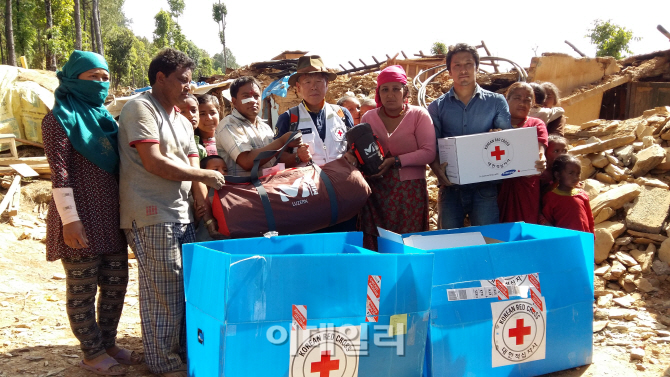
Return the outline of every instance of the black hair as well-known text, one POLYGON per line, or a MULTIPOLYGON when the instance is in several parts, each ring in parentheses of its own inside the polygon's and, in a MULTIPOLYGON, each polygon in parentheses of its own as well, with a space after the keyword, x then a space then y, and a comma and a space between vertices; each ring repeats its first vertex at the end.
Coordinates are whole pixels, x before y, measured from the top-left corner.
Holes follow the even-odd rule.
POLYGON ((540 84, 534 82, 529 84, 533 90, 535 98, 535 104, 540 105, 541 105, 545 102, 546 94, 545 90, 544 89, 540 84))
POLYGON ((233 82, 230 87, 230 93, 231 97, 236 98, 240 88, 247 84, 252 83, 257 86, 260 91, 261 85, 259 81, 255 77, 251 76, 243 76, 236 79, 233 82))
POLYGON ((200 168, 202 169, 206 169, 206 167, 209 161, 216 159, 220 159, 225 162, 225 161, 221 156, 217 155, 210 155, 200 160, 200 168))
POLYGON ((566 154, 559 156, 555 159, 551 168, 552 170, 552 176, 555 177, 556 173, 559 173, 565 170, 567 166, 571 164, 575 164, 581 168, 581 164, 579 160, 573 156, 566 154))
POLYGON ((218 98, 210 94, 204 94, 196 96, 196 97, 198 105, 206 104, 210 103, 214 104, 218 111, 219 105, 220 107, 219 103, 218 98))
POLYGON ((466 52, 470 53, 473 57, 475 61, 475 68, 478 69, 480 62, 480 58, 476 48, 472 46, 465 43, 459 43, 449 47, 446 57, 446 65, 448 70, 451 71, 451 63, 453 56, 457 53, 462 52, 466 52))
POLYGON ((505 98, 509 101, 516 90, 521 89, 525 90, 530 92, 532 101, 532 105, 536 104, 535 92, 533 90, 531 85, 525 82, 516 82, 510 86, 507 90, 505 94, 505 98))
POLYGON ((150 63, 148 73, 150 85, 154 85, 156 81, 157 73, 161 72, 166 76, 168 76, 180 68, 187 68, 193 71, 196 67, 195 63, 183 52, 170 48, 165 48, 156 55, 150 63))
POLYGON ((562 136, 554 134, 550 134, 548 137, 548 145, 555 143, 559 143, 564 144, 567 148, 568 144, 567 139, 562 136))
POLYGON ((198 104, 198 100, 197 100, 196 96, 189 92, 186 96, 185 100, 191 99, 195 101, 196 103, 197 104, 198 104))

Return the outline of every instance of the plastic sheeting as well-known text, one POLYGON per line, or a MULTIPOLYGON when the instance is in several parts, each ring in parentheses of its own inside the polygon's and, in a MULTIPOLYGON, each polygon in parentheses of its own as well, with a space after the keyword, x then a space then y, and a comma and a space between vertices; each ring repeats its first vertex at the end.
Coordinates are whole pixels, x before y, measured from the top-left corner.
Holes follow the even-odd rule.
MULTIPOLYGON (((58 80, 53 72, 26 69, 0 64, 0 134, 13 134, 17 137, 36 142, 42 143, 41 123, 43 118, 53 107, 55 99, 53 93, 58 84, 58 80)), ((1 145, 0 150, 7 149, 8 145, 1 145)))

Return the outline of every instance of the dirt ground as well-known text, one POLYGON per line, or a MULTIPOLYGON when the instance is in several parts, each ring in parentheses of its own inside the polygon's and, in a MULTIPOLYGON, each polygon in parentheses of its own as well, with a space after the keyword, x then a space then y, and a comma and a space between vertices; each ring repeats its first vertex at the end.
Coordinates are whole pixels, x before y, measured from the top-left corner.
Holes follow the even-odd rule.
MULTIPOLYGON (((38 240, 17 240, 24 232, 24 228, 12 226, 6 217, 0 220, 0 264, 2 268, 0 275, 0 376, 38 376, 42 377, 61 376, 83 377, 94 375, 77 367, 81 359, 78 343, 70 331, 65 310, 65 286, 61 262, 45 262, 45 245, 38 240)), ((576 377, 606 376, 611 377, 638 376, 645 377, 670 376, 670 346, 666 343, 655 344, 654 340, 621 342, 622 346, 612 345, 611 337, 603 335, 604 330, 595 336, 593 364, 575 369, 553 373, 547 376, 576 377), (642 362, 632 361, 629 351, 631 347, 643 348, 645 354, 642 362), (642 365, 645 370, 638 370, 638 364, 642 365)), ((119 327, 118 345, 134 350, 142 350, 138 295, 137 264, 131 259, 130 278, 124 311, 119 327)), ((27 194, 18 217, 27 221, 35 221, 39 215, 32 212, 36 205, 27 194)), ((670 309, 656 305, 660 302, 668 304, 670 296, 666 286, 652 300, 656 304, 646 309, 650 312, 662 310, 669 314, 670 309)), ((152 376, 145 365, 130 367, 127 377, 152 376)), ((23 186, 40 186, 49 185, 48 181, 23 186)))

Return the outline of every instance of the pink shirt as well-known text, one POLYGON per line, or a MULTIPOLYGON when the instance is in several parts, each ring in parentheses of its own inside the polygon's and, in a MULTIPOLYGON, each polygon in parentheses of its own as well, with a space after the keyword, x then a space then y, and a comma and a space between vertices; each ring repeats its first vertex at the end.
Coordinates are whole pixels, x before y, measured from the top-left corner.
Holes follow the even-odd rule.
POLYGON ((416 106, 409 106, 406 115, 392 134, 388 135, 386 128, 378 114, 381 109, 372 110, 365 113, 360 123, 370 123, 374 134, 378 137, 384 151, 385 157, 398 156, 402 166, 399 171, 401 181, 425 178, 426 165, 430 163, 435 159, 436 151, 436 142, 434 126, 427 110, 416 106))

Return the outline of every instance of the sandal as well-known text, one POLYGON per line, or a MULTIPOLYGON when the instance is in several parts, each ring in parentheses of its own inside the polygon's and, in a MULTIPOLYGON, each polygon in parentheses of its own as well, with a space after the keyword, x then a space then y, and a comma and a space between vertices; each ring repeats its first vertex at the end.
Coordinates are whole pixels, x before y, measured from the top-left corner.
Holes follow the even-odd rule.
POLYGON ((144 355, 134 351, 127 350, 129 349, 120 348, 118 352, 114 355, 109 355, 119 363, 125 365, 138 365, 144 362, 144 355))
POLYGON ((94 373, 98 375, 113 376, 120 376, 125 375, 128 371, 115 371, 109 370, 115 366, 120 366, 120 364, 110 357, 104 359, 96 364, 92 366, 92 365, 85 364, 83 360, 79 363, 79 367, 86 370, 94 373))

